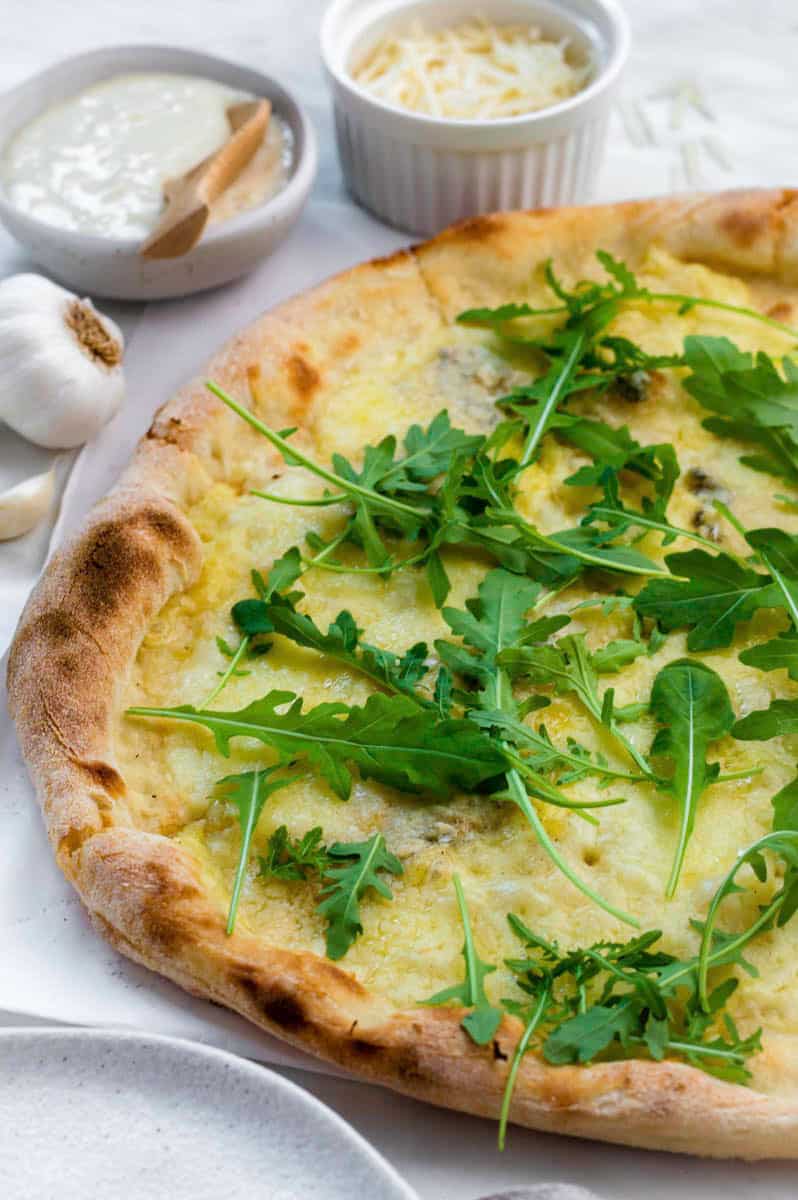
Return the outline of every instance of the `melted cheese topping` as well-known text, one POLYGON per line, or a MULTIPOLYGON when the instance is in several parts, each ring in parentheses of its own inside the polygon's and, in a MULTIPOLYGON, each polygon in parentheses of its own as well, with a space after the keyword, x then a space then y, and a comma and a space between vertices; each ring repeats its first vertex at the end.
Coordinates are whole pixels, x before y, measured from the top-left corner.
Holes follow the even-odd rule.
MULTIPOLYGON (((405 866, 391 903, 369 892, 362 903, 364 933, 341 963, 378 994, 408 1007, 462 978, 462 935, 451 879, 457 871, 463 880, 481 957, 496 965, 520 951, 505 918, 513 911, 537 932, 568 947, 630 936, 628 929, 581 896, 554 867, 517 810, 484 798, 456 797, 443 804, 405 796, 372 782, 356 782, 349 803, 339 801, 322 780, 306 778, 269 799, 259 823, 237 920, 268 944, 325 952, 314 886, 258 879, 256 855, 281 823, 295 836, 321 824, 326 840, 362 841, 380 829, 405 866)), ((710 787, 702 797, 676 898, 666 904, 664 892, 676 840, 678 815, 673 801, 643 783, 614 788, 628 803, 601 811, 598 828, 563 810, 539 805, 540 818, 566 860, 606 898, 664 934, 663 948, 682 957, 698 949, 689 919, 702 916, 720 878, 743 848, 771 827, 773 794, 794 776, 798 739, 787 737, 760 744, 723 739, 712 750, 724 773, 762 767, 756 775, 710 787)), ((277 507, 217 483, 189 513, 206 547, 201 578, 171 600, 148 629, 123 704, 201 703, 225 665, 213 641, 217 634, 236 642, 229 606, 250 593, 249 571, 264 570, 311 527, 325 535, 341 527, 336 510, 277 507)), ((496 418, 492 401, 516 381, 515 369, 494 355, 481 332, 452 327, 421 341, 369 379, 351 375, 325 400, 308 433, 320 460, 337 451, 356 457, 363 445, 448 407, 454 422, 478 431, 496 418)), ((269 759, 262 745, 236 739, 230 761, 220 758, 208 733, 192 726, 119 718, 116 734, 119 765, 129 785, 134 822, 174 837, 195 856, 222 919, 226 912, 240 843, 236 813, 229 804, 208 799, 219 777, 269 759)), ((584 396, 577 406, 588 415, 628 426, 640 443, 673 441, 682 470, 669 510, 671 521, 686 528, 711 521, 711 499, 696 491, 692 468, 712 475, 709 482, 748 526, 778 525, 798 533, 798 518, 772 500, 776 482, 739 464, 740 446, 713 438, 700 424, 706 415, 680 387, 676 372, 656 373, 642 399, 584 396)), ((397 652, 450 633, 434 607, 424 577, 411 569, 390 579, 310 571, 301 581, 307 611, 324 628, 342 608, 350 608, 369 641, 397 652)), ((760 937, 745 952, 760 974, 742 977, 729 1009, 746 1034, 762 1023, 771 1037, 798 1031, 798 920, 760 937)), ((248 675, 231 680, 222 707, 235 709, 277 687, 304 695, 307 707, 327 699, 364 702, 372 685, 331 661, 276 637, 270 654, 247 662, 248 675)), ((675 353, 687 333, 727 334, 742 347, 784 353, 782 337, 750 322, 700 309, 676 318, 672 310, 653 306, 623 314, 616 329, 656 353, 675 353)), ((586 458, 549 436, 537 469, 526 472, 520 508, 545 531, 566 528, 577 522, 594 492, 561 485, 586 458)), ((733 647, 700 656, 723 677, 738 716, 768 705, 772 696, 798 696, 785 671, 761 672, 740 663, 739 651, 786 628, 785 614, 765 611, 740 629, 733 647)), ((748 298, 745 284, 653 251, 640 277, 645 285, 744 304, 748 298)), ((616 688, 618 705, 647 700, 657 671, 686 652, 686 637, 677 632, 654 654, 601 681, 616 688)), ((555 744, 573 736, 624 768, 616 748, 568 696, 555 698, 542 717, 555 744)), ((631 633, 628 613, 577 612, 567 632, 584 631, 591 647, 631 633)), ((448 603, 460 607, 475 591, 487 567, 451 550, 446 558, 454 589, 448 603)), ((724 902, 723 926, 750 921, 765 893, 748 873, 749 892, 724 902)), ((288 496, 319 495, 315 482, 298 469, 288 469, 269 488, 288 496)), ((511 977, 502 965, 486 982, 492 999, 515 994, 511 977)), ((650 747, 655 725, 646 717, 624 729, 644 753, 650 747)), ((757 1087, 776 1086, 766 1055, 751 1060, 757 1087)), ((576 583, 549 610, 565 610, 594 593, 576 583)), ((720 546, 743 553, 736 533, 719 529, 720 546)), ((569 790, 585 800, 596 796, 595 783, 586 779, 569 790)), ((655 560, 663 556, 656 537, 646 537, 640 548, 655 560)), ((543 303, 543 291, 531 291, 530 302, 543 303)), ((689 549, 679 541, 665 551, 689 549)))
POLYGON ((572 96, 587 83, 591 67, 571 61, 569 41, 547 41, 537 28, 528 24, 495 25, 480 18, 455 26, 427 32, 419 21, 414 22, 406 34, 382 38, 353 72, 353 79, 375 97, 397 107, 435 117, 486 120, 516 116, 544 109, 572 96))

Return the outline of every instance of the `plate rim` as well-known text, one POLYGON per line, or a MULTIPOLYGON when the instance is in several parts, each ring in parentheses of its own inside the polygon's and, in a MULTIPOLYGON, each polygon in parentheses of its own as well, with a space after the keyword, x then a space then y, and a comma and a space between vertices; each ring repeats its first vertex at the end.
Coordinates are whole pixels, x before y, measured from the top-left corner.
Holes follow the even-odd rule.
POLYGON ((377 1171, 381 1171, 403 1200, 422 1200, 390 1162, 356 1129, 331 1107, 292 1080, 287 1078, 271 1067, 212 1045, 187 1038, 111 1026, 65 1026, 47 1024, 43 1025, 13 1025, 0 1027, 0 1044, 20 1037, 51 1042, 61 1039, 76 1043, 89 1042, 105 1044, 136 1043, 151 1047, 164 1046, 178 1053, 226 1064, 228 1068, 247 1076, 253 1083, 263 1085, 265 1076, 273 1087, 311 1111, 315 1119, 329 1122, 354 1150, 366 1158, 377 1171))

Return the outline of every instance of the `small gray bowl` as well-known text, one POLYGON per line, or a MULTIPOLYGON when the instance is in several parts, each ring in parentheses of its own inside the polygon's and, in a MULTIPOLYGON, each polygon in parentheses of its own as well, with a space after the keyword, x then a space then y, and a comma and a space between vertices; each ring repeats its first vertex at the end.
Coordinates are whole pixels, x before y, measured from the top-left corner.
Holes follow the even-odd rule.
POLYGON ((25 214, 9 202, 0 183, 0 221, 49 275, 75 290, 97 296, 128 300, 149 300, 179 296, 224 284, 248 272, 279 243, 300 215, 314 181, 317 163, 316 136, 306 115, 295 98, 270 76, 226 60, 186 49, 153 45, 133 45, 105 48, 72 57, 46 69, 0 97, 0 154, 16 132, 47 108, 104 79, 126 72, 153 71, 203 76, 271 100, 275 112, 288 124, 294 136, 294 159, 286 188, 265 203, 208 229, 196 247, 181 258, 145 261, 138 254, 140 240, 102 237, 62 229, 25 214))

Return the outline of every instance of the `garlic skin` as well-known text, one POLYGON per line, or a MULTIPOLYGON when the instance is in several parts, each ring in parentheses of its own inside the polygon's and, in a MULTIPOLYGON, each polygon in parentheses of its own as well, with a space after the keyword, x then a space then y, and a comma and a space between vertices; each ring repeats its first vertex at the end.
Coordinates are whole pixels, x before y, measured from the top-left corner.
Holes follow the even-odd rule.
POLYGON ((29 478, 10 488, 0 494, 0 541, 16 538, 30 531, 47 515, 51 507, 55 492, 55 467, 48 471, 29 478))
POLYGON ((50 449, 72 448, 91 439, 119 408, 125 389, 122 361, 124 342, 120 329, 109 318, 97 312, 92 303, 35 274, 20 274, 0 281, 0 419, 27 440, 50 449))

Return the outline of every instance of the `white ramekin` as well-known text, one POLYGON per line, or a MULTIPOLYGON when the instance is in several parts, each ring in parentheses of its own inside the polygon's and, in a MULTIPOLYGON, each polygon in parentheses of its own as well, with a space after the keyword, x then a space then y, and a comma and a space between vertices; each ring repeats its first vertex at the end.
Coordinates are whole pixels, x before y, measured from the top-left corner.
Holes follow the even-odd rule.
POLYGON ((630 42, 626 17, 616 0, 482 0, 477 6, 473 0, 333 0, 324 16, 321 31, 322 56, 333 94, 338 150, 346 182, 358 201, 391 224, 418 234, 431 234, 458 220, 484 212, 588 201, 605 147, 611 106, 630 42), (550 36, 569 36, 589 52, 595 68, 591 83, 570 99, 545 110, 522 116, 490 121, 447 120, 412 113, 373 98, 350 75, 351 65, 390 29, 406 26, 416 16, 432 28, 468 19, 476 12, 499 23, 529 20, 550 36))

